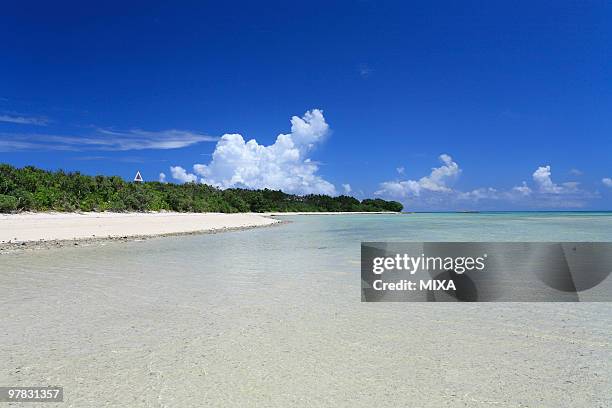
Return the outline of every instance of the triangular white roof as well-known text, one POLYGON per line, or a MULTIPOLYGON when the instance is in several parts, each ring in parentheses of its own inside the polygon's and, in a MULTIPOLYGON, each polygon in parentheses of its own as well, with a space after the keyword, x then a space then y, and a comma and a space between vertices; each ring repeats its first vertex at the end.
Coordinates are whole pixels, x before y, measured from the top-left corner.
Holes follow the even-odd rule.
POLYGON ((139 171, 138 170, 134 178, 135 183, 136 182, 142 182, 143 180, 143 179, 139 171))

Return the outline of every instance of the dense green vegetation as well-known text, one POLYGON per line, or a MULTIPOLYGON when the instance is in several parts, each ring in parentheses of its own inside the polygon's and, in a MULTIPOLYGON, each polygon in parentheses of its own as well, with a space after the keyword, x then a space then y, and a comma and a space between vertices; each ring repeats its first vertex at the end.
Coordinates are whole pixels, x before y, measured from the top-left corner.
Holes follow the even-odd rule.
POLYGON ((377 199, 366 199, 361 201, 349 196, 332 197, 324 195, 314 195, 298 196, 268 189, 260 190, 234 189, 221 190, 207 185, 191 183, 179 185, 170 183, 166 184, 157 182, 134 183, 128 182, 117 176, 87 176, 77 172, 67 173, 63 171, 51 172, 29 166, 20 169, 6 164, 0 164, 0 213, 24 211, 151 211, 166 210, 184 212, 285 212, 310 211, 314 212, 333 211, 402 211, 402 203, 377 199))

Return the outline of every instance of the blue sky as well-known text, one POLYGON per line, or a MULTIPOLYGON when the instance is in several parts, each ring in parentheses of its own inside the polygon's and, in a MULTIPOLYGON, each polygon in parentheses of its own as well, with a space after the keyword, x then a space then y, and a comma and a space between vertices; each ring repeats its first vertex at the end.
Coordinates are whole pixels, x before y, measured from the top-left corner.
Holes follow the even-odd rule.
POLYGON ((305 3, 277 2, 130 3, 105 2, 96 8, 79 3, 17 2, 5 5, 0 20, 3 42, 0 69, 0 161, 19 166, 30 164, 50 169, 79 170, 88 174, 116 174, 131 179, 138 169, 147 180, 155 180, 164 172, 167 181, 198 180, 221 186, 272 187, 294 192, 350 193, 361 198, 376 195, 404 202, 408 210, 505 209, 612 209, 612 57, 612 6, 603 1, 433 2, 310 2, 305 3))

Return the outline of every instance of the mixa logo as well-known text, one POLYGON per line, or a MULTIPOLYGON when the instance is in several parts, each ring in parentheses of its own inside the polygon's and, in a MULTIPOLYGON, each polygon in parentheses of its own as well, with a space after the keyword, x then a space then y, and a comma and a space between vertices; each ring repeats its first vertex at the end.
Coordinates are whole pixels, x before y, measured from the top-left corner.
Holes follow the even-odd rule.
POLYGON ((420 280, 419 286, 421 290, 428 290, 435 291, 439 290, 448 291, 450 290, 455 291, 456 287, 453 280, 420 280))

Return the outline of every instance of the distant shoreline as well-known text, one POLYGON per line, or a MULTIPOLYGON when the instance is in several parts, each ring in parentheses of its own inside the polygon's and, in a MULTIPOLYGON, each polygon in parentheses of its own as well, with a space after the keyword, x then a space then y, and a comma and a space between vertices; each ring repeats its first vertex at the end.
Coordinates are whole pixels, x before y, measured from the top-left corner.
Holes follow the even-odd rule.
POLYGON ((261 215, 268 216, 280 216, 303 215, 364 215, 385 214, 387 215, 402 214, 401 212, 383 211, 373 211, 369 212, 365 211, 357 211, 353 212, 271 212, 261 213, 261 215))
POLYGON ((504 214, 527 213, 527 214, 534 213, 578 213, 576 214, 585 213, 612 213, 612 210, 475 210, 473 211, 402 211, 402 213, 407 214, 504 214))
POLYGON ((97 244, 104 241, 130 241, 157 237, 225 232, 277 225, 288 222, 273 218, 278 216, 303 215, 389 214, 394 214, 387 212, 362 212, 348 213, 344 212, 284 213, 188 213, 166 212, 134 213, 90 212, 79 213, 43 212, 39 213, 0 214, 0 254, 30 249, 38 249, 97 244))

